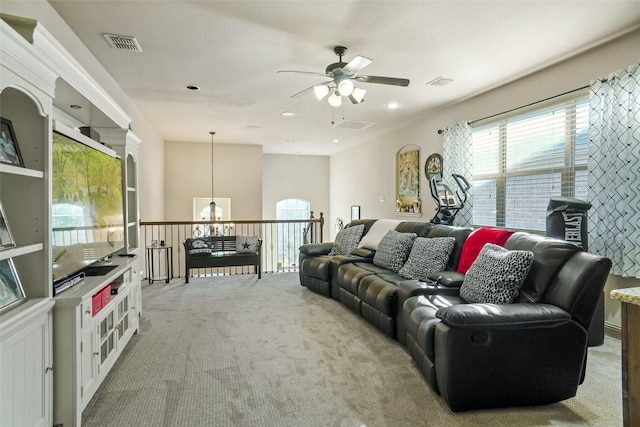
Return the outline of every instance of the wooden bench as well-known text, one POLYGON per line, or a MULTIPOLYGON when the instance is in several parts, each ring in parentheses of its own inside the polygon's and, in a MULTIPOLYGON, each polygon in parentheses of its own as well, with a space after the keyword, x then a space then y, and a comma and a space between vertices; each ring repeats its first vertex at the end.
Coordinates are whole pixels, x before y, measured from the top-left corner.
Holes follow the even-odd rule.
POLYGON ((236 240, 237 236, 205 236, 207 237, 188 238, 184 241, 185 253, 185 282, 189 283, 190 269, 199 268, 213 268, 243 266, 254 266, 254 270, 260 280, 261 276, 261 245, 262 241, 258 238, 257 245, 257 251, 248 253, 237 253, 236 240))

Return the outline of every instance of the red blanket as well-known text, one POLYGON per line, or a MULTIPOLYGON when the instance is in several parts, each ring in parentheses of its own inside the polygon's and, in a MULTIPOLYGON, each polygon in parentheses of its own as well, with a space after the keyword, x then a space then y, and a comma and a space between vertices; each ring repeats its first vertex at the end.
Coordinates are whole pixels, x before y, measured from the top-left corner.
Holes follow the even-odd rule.
POLYGON ((462 249, 457 270, 459 272, 465 274, 477 257, 479 253, 486 243, 492 243, 501 246, 503 246, 508 239, 515 231, 509 230, 487 227, 482 227, 473 231, 466 239, 462 249))

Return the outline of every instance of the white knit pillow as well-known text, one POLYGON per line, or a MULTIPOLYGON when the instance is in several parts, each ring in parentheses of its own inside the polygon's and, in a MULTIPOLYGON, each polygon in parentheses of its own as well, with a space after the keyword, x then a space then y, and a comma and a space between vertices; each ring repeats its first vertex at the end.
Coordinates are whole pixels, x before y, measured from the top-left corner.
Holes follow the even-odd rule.
POLYGON ((368 232, 364 236, 360 242, 357 248, 365 248, 375 250, 377 250, 379 244, 382 239, 387 233, 388 231, 393 230, 402 222, 401 220, 379 219, 374 222, 374 223, 368 232))

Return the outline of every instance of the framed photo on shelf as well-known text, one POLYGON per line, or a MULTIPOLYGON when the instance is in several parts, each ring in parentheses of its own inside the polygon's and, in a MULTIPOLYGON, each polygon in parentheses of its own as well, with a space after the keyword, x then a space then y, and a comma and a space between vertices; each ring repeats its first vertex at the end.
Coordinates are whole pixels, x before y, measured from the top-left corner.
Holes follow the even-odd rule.
POLYGON ((15 247, 15 242, 10 231, 3 208, 0 202, 0 250, 11 247, 15 247))
POLYGON ((7 164, 15 166, 24 167, 24 163, 11 121, 0 116, 0 163, 7 164))
POLYGON ((359 220, 360 218, 360 206, 358 205, 352 205, 351 208, 351 220, 359 220))
POLYGON ((20 282, 12 258, 0 260, 0 313, 5 311, 25 301, 26 297, 24 291, 20 282))

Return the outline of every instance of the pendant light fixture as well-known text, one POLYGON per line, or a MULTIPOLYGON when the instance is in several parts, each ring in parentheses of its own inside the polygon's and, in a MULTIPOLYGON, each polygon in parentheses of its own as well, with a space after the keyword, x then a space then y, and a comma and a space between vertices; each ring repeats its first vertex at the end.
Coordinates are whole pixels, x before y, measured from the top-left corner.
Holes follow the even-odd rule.
POLYGON ((211 137, 211 201, 209 205, 209 214, 211 222, 216 220, 216 204, 214 200, 214 136, 216 132, 210 131, 211 137))

